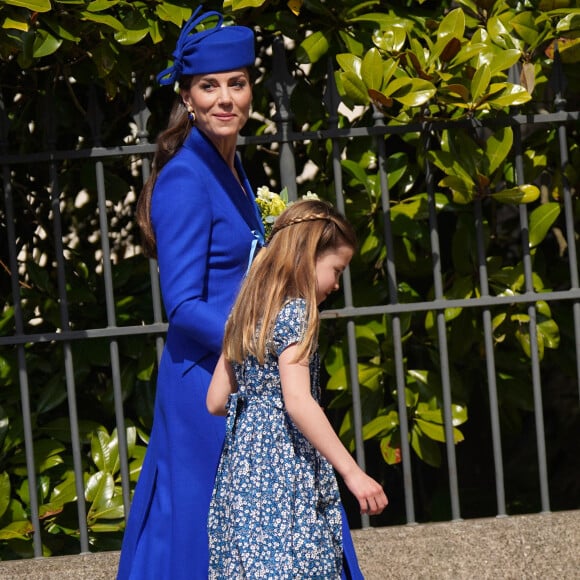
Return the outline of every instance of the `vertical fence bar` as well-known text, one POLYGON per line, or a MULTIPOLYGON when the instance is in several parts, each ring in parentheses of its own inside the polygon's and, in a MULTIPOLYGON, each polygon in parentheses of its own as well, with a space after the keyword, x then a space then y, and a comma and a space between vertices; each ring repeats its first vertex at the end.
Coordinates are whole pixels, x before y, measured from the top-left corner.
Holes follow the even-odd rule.
MULTIPOLYGON (((505 490, 501 436, 501 431, 499 417, 499 407, 497 393, 496 372, 491 312, 490 308, 484 307, 482 314, 484 333, 484 339, 490 411, 490 419, 492 435, 492 442, 496 491, 497 516, 506 516, 505 490)), ((484 224, 481 199, 476 199, 474 205, 479 278, 481 297, 490 296, 486 264, 485 245, 483 230, 484 224)))
MULTIPOLYGON (((107 328, 116 327, 116 319, 113 284, 106 201, 104 162, 98 159, 95 164, 98 204, 99 223, 101 240, 103 275, 104 280, 107 323, 107 328)), ((118 443, 120 449, 127 449, 126 431, 125 427, 118 341, 111 338, 110 343, 111 369, 118 443)), ((89 96, 89 112, 95 145, 100 146, 100 122, 101 116, 96 103, 96 92, 93 87, 89 96)), ((129 485, 123 485, 122 490, 124 510, 127 514, 130 509, 130 492, 129 485)), ((121 462, 120 465, 122 482, 130 482, 127 462, 121 462)))
MULTIPOLYGON (((574 214, 570 186, 567 176, 567 167, 569 163, 569 153, 566 127, 562 122, 557 128, 560 157, 560 169, 562 180, 562 195, 564 204, 567 248, 569 263, 571 288, 579 288, 578 263, 576 249, 574 214)), ((553 74, 551 83, 555 91, 554 105, 557 112, 565 111, 567 102, 564 96, 565 80, 559 51, 556 43, 554 57, 553 74)), ((577 374, 578 382, 578 393, 580 399, 580 302, 574 301, 573 306, 577 374)))
POLYGON ((282 188, 287 187, 289 201, 295 201, 297 197, 296 169, 293 146, 289 140, 288 135, 291 129, 292 115, 290 103, 291 95, 297 83, 288 70, 285 54, 284 43, 282 37, 277 36, 273 44, 273 68, 274 72, 266 84, 274 100, 276 112, 274 118, 277 128, 278 141, 280 148, 280 156, 279 163, 282 188))
MULTIPOLYGON (((136 87, 134 110, 133 118, 137 127, 137 133, 136 138, 137 144, 145 146, 149 145, 149 134, 147 128, 147 123, 151 114, 146 104, 143 92, 140 86, 136 87)), ((153 319, 155 323, 163 323, 163 311, 158 269, 156 260, 150 258, 149 265, 150 279, 152 298, 153 319)), ((149 178, 151 165, 148 155, 141 155, 141 172, 142 184, 144 185, 149 178)), ((160 363, 161 358, 164 346, 164 338, 158 334, 155 339, 157 359, 157 363, 160 363)))
MULTIPOLYGON (((366 461, 362 431, 363 426, 360 389, 358 373, 358 353, 356 341, 356 326, 354 320, 350 319, 346 323, 351 388, 353 424, 356 459, 361 469, 366 470, 366 461)), ((345 209, 340 151, 338 139, 332 138, 332 160, 335 196, 337 209, 344 215, 345 209)), ((325 98, 325 104, 329 113, 329 128, 338 128, 338 108, 339 102, 331 61, 328 66, 327 87, 325 98)), ((343 275, 343 289, 345 306, 353 307, 352 284, 350 269, 348 266, 343 275)), ((370 519, 368 514, 361 514, 361 525, 363 529, 370 527, 370 519)))
MULTIPOLYGON (((415 514, 410 442, 405 390, 406 386, 401 319, 400 314, 394 313, 391 317, 393 340, 397 400, 401 445, 401 452, 406 518, 408 524, 416 523, 415 514)), ((388 174, 386 164, 385 137, 377 137, 375 141, 377 149, 383 218, 384 238, 387 251, 387 279, 389 304, 398 304, 398 287, 396 270, 394 245, 391 220, 390 201, 390 194, 388 184, 388 174)), ((384 126, 384 116, 376 109, 373 116, 375 127, 384 126)))
MULTIPOLYGON (((453 432, 452 403, 446 326, 444 310, 437 310, 436 316, 442 388, 445 433, 452 519, 457 520, 461 519, 460 512, 455 446, 453 432)), ((428 157, 432 135, 428 124, 424 127, 423 134, 425 146, 425 170, 426 184, 428 196, 431 251, 433 266, 434 294, 436 300, 444 299, 441 270, 441 253, 437 223, 435 196, 433 184, 433 177, 428 157)))
MULTIPOLYGON (((146 105, 141 85, 137 84, 135 88, 135 98, 133 112, 133 119, 137 127, 136 140, 138 145, 147 146, 149 134, 147 128, 147 123, 150 116, 150 112, 146 105)), ((120 468, 123 485, 124 519, 128 520, 130 509, 130 483, 126 434, 123 427, 124 436, 119 438, 119 446, 120 468)), ((160 285, 157 265, 157 261, 153 259, 148 259, 153 315, 154 324, 163 322, 160 285)), ((147 154, 140 155, 141 181, 144 186, 150 175, 150 162, 147 154)), ((158 334, 155 339, 157 365, 160 363, 164 345, 164 338, 158 334)), ((118 433, 121 429, 121 425, 117 424, 118 433)))
MULTIPOLYGON (((21 401, 27 476, 28 490, 30 505, 30 515, 33 531, 33 554, 37 558, 42 556, 42 546, 41 529, 39 515, 38 483, 35 465, 28 376, 24 344, 16 344, 18 368, 18 375, 21 401)), ((8 251, 9 266, 11 274, 11 286, 13 302, 15 329, 15 337, 24 335, 24 324, 19 283, 19 275, 16 242, 15 215, 13 201, 13 192, 9 165, 3 164, 2 170, 8 251)), ((0 93, 0 151, 4 153, 7 149, 8 129, 8 121, 5 111, 3 98, 0 93)))
MULTIPOLYGON (((550 510, 544 425, 539 355, 537 331, 536 305, 532 303, 528 307, 531 366, 536 432, 536 436, 541 502, 543 513, 550 510)), ((526 292, 533 292, 532 265, 529 238, 529 226, 526 204, 520 204, 519 211, 525 285, 526 292)), ((521 128, 518 124, 514 129, 514 141, 516 180, 519 186, 524 183, 523 154, 521 128)))
MULTIPOLYGON (((68 404, 75 485, 80 546, 81 553, 89 553, 89 547, 83 473, 76 393, 73 358, 71 345, 70 341, 63 341, 63 350, 65 373, 65 380, 68 404)), ((51 208, 53 228, 55 258, 57 266, 57 280, 61 330, 70 330, 70 325, 66 281, 64 253, 62 238, 63 234, 60 205, 60 192, 56 162, 50 161, 49 168, 51 199, 51 208)), ((46 104, 46 115, 45 119, 49 150, 54 150, 56 143, 55 115, 53 108, 54 99, 48 97, 46 104)))

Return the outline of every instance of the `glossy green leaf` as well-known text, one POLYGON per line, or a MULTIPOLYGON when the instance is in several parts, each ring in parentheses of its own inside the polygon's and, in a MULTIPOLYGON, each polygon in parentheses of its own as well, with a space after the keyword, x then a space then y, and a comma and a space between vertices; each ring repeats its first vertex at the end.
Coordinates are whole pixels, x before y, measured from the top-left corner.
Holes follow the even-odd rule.
POLYGON ((400 442, 400 438, 396 438, 393 434, 383 438, 380 442, 380 446, 381 454, 383 458, 388 465, 395 465, 400 463, 402 459, 401 453, 400 442), (397 440, 395 443, 395 438, 397 440))
POLYGON ((321 31, 316 31, 307 37, 299 46, 296 52, 299 62, 306 63, 315 63, 317 62, 328 53, 329 43, 325 34, 321 31))
POLYGON ((358 363, 358 375, 360 384, 373 391, 377 390, 381 387, 384 370, 381 366, 367 363, 358 363))
POLYGON ((540 192, 536 186, 527 184, 497 192, 490 194, 490 196, 498 202, 515 204, 530 203, 537 200, 539 198, 540 192))
POLYGON ((28 521, 14 521, 0 529, 0 541, 23 540, 27 540, 33 531, 32 523, 28 521))
POLYGON ((368 89, 381 90, 383 81, 383 60, 377 48, 371 48, 365 55, 362 61, 361 70, 360 69, 362 79, 368 89))
POLYGON ((533 210, 530 215, 529 222, 529 243, 530 247, 536 247, 542 242, 549 231, 560 214, 561 210, 560 204, 553 202, 543 204, 533 210))
POLYGON ((124 26, 119 20, 112 16, 107 14, 103 14, 93 13, 88 11, 84 11, 79 14, 83 20, 86 20, 107 26, 114 29, 115 31, 120 32, 124 31, 124 26))
POLYGON ((111 450, 109 446, 110 439, 109 435, 103 426, 96 430, 96 431, 91 438, 91 455, 94 462, 100 471, 112 471, 112 465, 113 461, 111 455, 111 450))
POLYGON ((394 429, 399 427, 398 413, 394 411, 390 411, 387 415, 382 415, 378 416, 368 423, 363 426, 363 439, 368 440, 379 437, 384 437, 394 429))
POLYGON ((77 35, 64 28, 60 22, 56 18, 52 18, 48 15, 43 18, 44 24, 59 38, 63 40, 67 40, 76 43, 82 39, 77 35))
POLYGON ((454 203, 464 204, 469 203, 474 199, 474 193, 473 186, 458 177, 452 175, 445 177, 437 184, 442 187, 447 187, 451 190, 454 203))
POLYGON ((514 15, 510 20, 510 24, 519 36, 529 45, 534 45, 538 36, 538 28, 535 21, 535 17, 532 11, 525 10, 514 15))
POLYGON ((509 49, 486 54, 488 54, 489 58, 486 62, 488 66, 492 77, 502 71, 507 71, 520 60, 522 56, 521 51, 514 49, 509 49))
POLYGON ((375 30, 372 37, 374 45, 385 52, 392 53, 400 52, 403 48, 407 37, 407 33, 404 26, 394 25, 388 27, 375 30))
POLYGON ((385 88, 385 94, 395 99, 404 105, 410 107, 420 106, 428 102, 436 93, 436 89, 432 82, 417 78, 404 77, 395 79, 385 88))
POLYGON ((383 60, 383 85, 380 90, 383 90, 387 86, 398 69, 398 61, 394 59, 383 60))
POLYGON ((344 44, 346 51, 356 55, 363 56, 367 49, 367 45, 360 40, 358 36, 354 36, 350 33, 346 31, 338 29, 338 35, 344 44))
POLYGON ((111 43, 105 40, 93 49, 92 54, 93 61, 97 69, 100 78, 106 78, 115 68, 118 62, 117 53, 111 43))
POLYGON ((488 45, 476 42, 473 39, 467 44, 462 45, 457 53, 451 62, 451 66, 455 68, 463 65, 475 57, 479 57, 484 51, 488 50, 488 45))
POLYGON ((4 17, 4 19, 1 24, 1 29, 12 30, 17 30, 23 32, 29 31, 29 24, 27 18, 17 18, 18 15, 13 15, 12 17, 8 16, 4 17))
POLYGON ((478 68, 475 73, 472 80, 471 85, 471 93, 473 101, 479 100, 486 91, 489 85, 491 79, 491 75, 489 67, 485 66, 485 65, 478 68))
POLYGON ((371 358, 379 354, 380 344, 376 334, 369 326, 365 325, 357 324, 355 328, 355 335, 358 355, 361 357, 367 357, 371 358))
POLYGON ((3 4, 10 5, 25 8, 31 11, 36 12, 49 12, 52 8, 50 0, 4 0, 3 4))
MULTIPOLYGON (((528 358, 531 358, 531 342, 528 325, 517 327, 514 334, 522 349, 525 354, 528 358)), ((543 358, 543 345, 539 339, 538 341, 538 355, 540 360, 544 359, 543 358)))
POLYGON ((452 146, 453 151, 444 149, 446 148, 445 142, 442 142, 442 150, 433 150, 429 152, 429 157, 435 164, 439 168, 449 176, 453 176, 458 178, 471 188, 475 187, 472 175, 476 172, 475 159, 482 154, 475 152, 471 152, 466 144, 462 147, 458 147, 452 146))
POLYGON ((537 328, 538 334, 542 336, 543 343, 546 348, 557 349, 560 344, 560 330, 558 324, 552 318, 547 320, 543 320, 537 324, 537 328))
POLYGON ((137 11, 133 10, 128 15, 122 22, 125 30, 116 32, 114 36, 116 41, 123 45, 130 45, 135 44, 142 40, 149 32, 149 25, 146 19, 137 11))
POLYGON ((52 503, 58 504, 59 503, 62 505, 66 503, 70 503, 76 501, 77 497, 74 471, 72 470, 67 470, 62 479, 53 489, 50 498, 52 503))
MULTIPOLYGON (((428 422, 441 425, 444 425, 444 419, 443 410, 440 408, 427 410, 422 409, 416 411, 416 417, 428 422)), ((452 404, 451 408, 452 414, 452 425, 456 427, 466 422, 467 420, 467 408, 457 404, 452 404)))
POLYGON ((341 165, 354 179, 357 184, 363 185, 366 190, 369 191, 369 177, 366 172, 364 168, 358 163, 354 161, 347 159, 341 160, 341 165))
POLYGON ((382 240, 374 233, 369 233, 363 240, 360 247, 359 251, 362 259, 366 261, 372 259, 376 254, 376 250, 380 248, 382 240))
POLYGON ((462 39, 465 31, 465 13, 461 8, 457 8, 448 12, 439 25, 437 32, 438 37, 444 37, 451 36, 462 39))
POLYGON ((509 43, 509 32, 508 30, 502 21, 498 16, 493 16, 488 19, 487 24, 487 29, 491 38, 493 38, 494 42, 500 46, 507 49, 512 48, 511 43, 509 43))
POLYGON ((486 142, 485 149, 486 156, 488 160, 488 171, 492 175, 505 159, 511 150, 513 143, 513 130, 509 127, 505 128, 501 128, 491 135, 486 142))
MULTIPOLYGON (((103 519, 107 520, 114 519, 118 519, 123 517, 124 513, 123 501, 121 493, 115 493, 110 499, 104 494, 100 496, 94 501, 89 514, 93 522, 103 519)), ((98 524, 91 524, 91 527, 94 531, 94 526, 98 524)))
POLYGON ((419 458, 429 465, 435 467, 439 467, 441 464, 441 452, 437 443, 423 434, 418 427, 415 426, 411 432, 411 446, 419 458))
POLYGON ((531 100, 531 96, 521 85, 507 85, 498 95, 488 98, 486 102, 496 107, 500 107, 519 106, 531 100))
POLYGON ((357 76, 361 76, 362 63, 362 59, 355 55, 348 53, 341 53, 336 56, 337 62, 341 68, 345 72, 352 72, 357 76))
POLYGON ((11 499, 11 488, 10 477, 8 473, 5 471, 0 474, 0 518, 4 515, 10 503, 11 499))
POLYGON ((580 34, 580 12, 572 12, 557 21, 556 30, 559 35, 564 36, 568 38, 572 37, 574 38, 580 34))
POLYGON ((106 10, 114 6, 119 4, 121 0, 91 0, 87 6, 87 10, 94 12, 98 12, 106 10))
POLYGON ((232 6, 233 10, 243 10, 249 8, 257 8, 263 5, 265 0, 232 0, 232 6))
POLYGON ((85 486, 85 499, 90 502, 94 503, 95 507, 113 497, 115 486, 113 476, 109 473, 102 471, 100 471, 90 476, 85 486))
POLYGON ((155 7, 155 13, 159 18, 160 20, 172 23, 179 27, 181 27, 184 21, 188 19, 192 13, 192 9, 179 6, 165 1, 155 7))
MULTIPOLYGON (((441 425, 420 419, 415 419, 415 422, 420 430, 427 436, 432 439, 439 442, 445 442, 446 440, 444 427, 441 425)), ((454 442, 456 444, 464 440, 464 436, 459 429, 453 428, 452 430, 454 442)))
POLYGON ((340 75, 342 82, 343 88, 347 96, 351 99, 353 103, 360 105, 366 105, 370 102, 367 89, 361 78, 350 71, 340 73, 340 75))
POLYGON ((350 382, 347 373, 347 368, 348 367, 344 366, 332 374, 327 383, 326 389, 332 391, 342 391, 347 389, 350 382))

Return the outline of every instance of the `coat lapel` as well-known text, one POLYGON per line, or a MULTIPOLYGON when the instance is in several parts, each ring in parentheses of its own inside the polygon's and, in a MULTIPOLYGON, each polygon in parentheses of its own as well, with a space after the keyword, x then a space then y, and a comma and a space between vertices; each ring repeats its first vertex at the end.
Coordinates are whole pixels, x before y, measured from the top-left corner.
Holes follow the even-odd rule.
POLYGON ((221 155, 209 140, 197 129, 193 128, 188 136, 186 144, 202 158, 215 177, 216 181, 220 183, 227 196, 229 197, 248 226, 250 230, 258 232, 263 236, 264 232, 263 226, 253 190, 248 180, 240 160, 236 153, 235 166, 244 188, 243 190, 221 155))

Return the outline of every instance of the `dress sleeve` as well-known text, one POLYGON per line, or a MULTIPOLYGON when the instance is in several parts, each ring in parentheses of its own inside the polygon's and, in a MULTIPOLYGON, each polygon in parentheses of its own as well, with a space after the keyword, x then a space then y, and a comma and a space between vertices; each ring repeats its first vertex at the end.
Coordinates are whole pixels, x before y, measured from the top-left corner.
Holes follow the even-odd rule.
POLYGON ((212 221, 212 207, 203 183, 192 169, 181 160, 176 159, 169 171, 161 171, 155 187, 152 202, 152 215, 155 229, 162 294, 169 322, 184 333, 210 349, 219 352, 227 313, 225 308, 219 308, 203 299, 207 283, 212 221))
POLYGON ((278 314, 273 333, 273 344, 277 357, 287 348, 292 345, 302 341, 306 330, 307 318, 306 302, 302 299, 295 299, 286 303, 278 314))

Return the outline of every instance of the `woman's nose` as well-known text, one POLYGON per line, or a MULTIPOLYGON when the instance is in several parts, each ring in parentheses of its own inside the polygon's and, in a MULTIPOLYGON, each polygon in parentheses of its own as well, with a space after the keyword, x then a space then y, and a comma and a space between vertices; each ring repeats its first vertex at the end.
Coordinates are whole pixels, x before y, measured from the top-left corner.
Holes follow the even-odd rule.
POLYGON ((219 97, 219 103, 222 104, 227 104, 231 103, 232 100, 229 88, 223 88, 220 90, 219 97))

